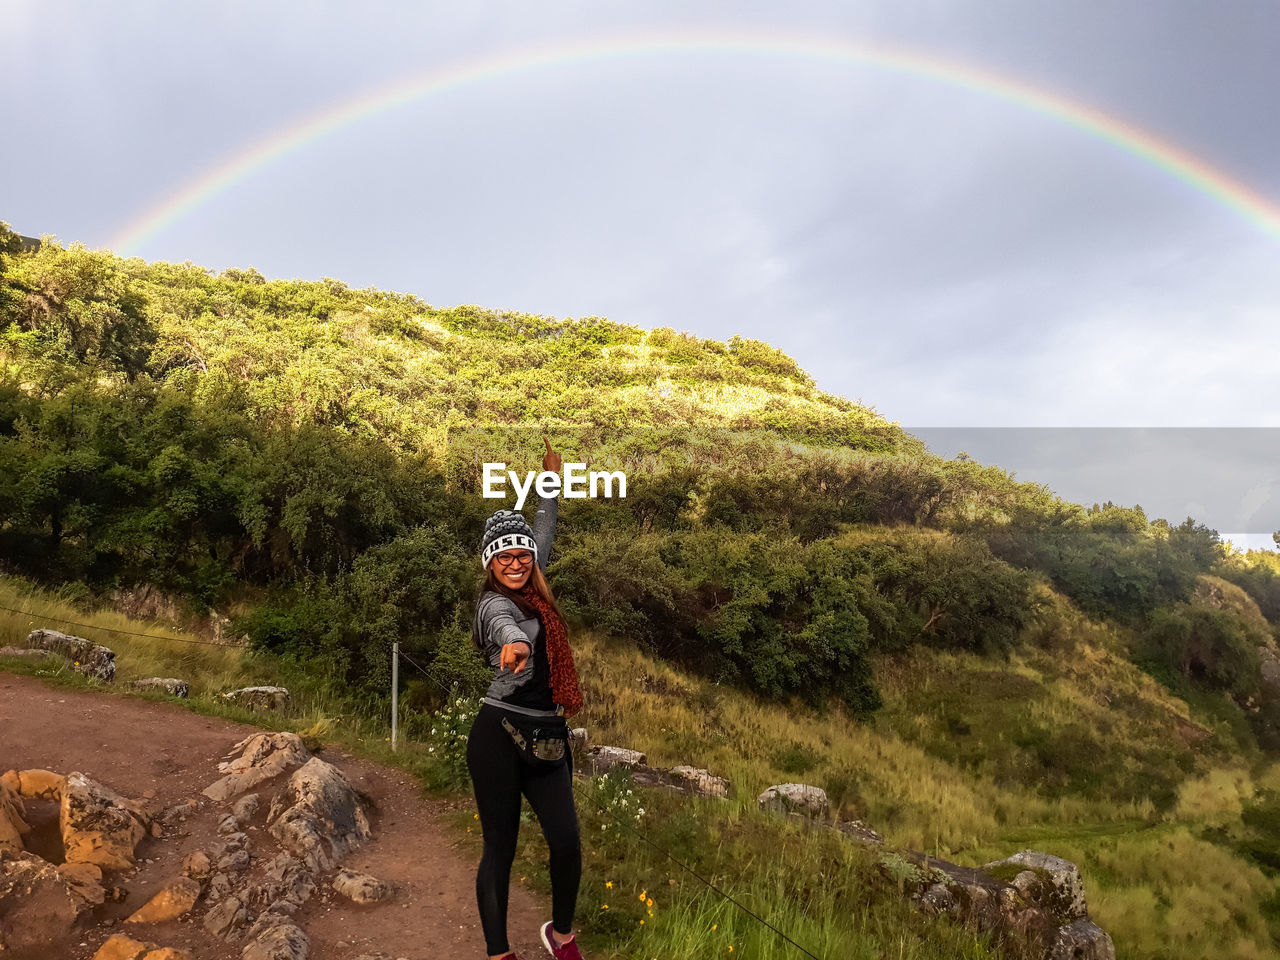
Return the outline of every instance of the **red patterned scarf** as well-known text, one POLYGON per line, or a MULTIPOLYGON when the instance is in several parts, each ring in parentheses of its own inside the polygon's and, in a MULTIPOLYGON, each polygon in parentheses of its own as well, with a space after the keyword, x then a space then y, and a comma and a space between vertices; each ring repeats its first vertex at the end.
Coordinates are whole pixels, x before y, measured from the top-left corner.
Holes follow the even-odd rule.
POLYGON ((565 718, 580 712, 583 705, 583 699, 564 622, 553 607, 534 589, 530 578, 521 589, 516 592, 536 610, 543 625, 548 657, 551 687, 554 701, 563 706, 565 718))

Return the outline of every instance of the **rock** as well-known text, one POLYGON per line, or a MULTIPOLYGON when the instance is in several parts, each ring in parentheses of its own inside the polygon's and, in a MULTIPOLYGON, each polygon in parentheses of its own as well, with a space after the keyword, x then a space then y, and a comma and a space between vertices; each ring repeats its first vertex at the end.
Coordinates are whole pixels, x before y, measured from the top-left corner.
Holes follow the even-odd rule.
POLYGON ((283 790, 273 800, 268 817, 269 830, 285 849, 302 859, 314 871, 328 870, 370 836, 370 830, 366 816, 354 791, 337 768, 318 758, 313 758, 293 774, 283 790))
POLYGON ((133 681, 128 684, 129 687, 140 690, 158 690, 177 698, 187 698, 189 694, 189 685, 186 681, 175 678, 168 678, 153 677, 133 681))
POLYGON ((255 710, 259 709, 282 710, 287 705, 289 698, 288 690, 284 687, 272 686, 257 686, 243 688, 223 693, 222 697, 238 705, 244 706, 255 710))
POLYGON ((183 875, 199 880, 208 878, 212 872, 210 859, 207 854, 202 851, 195 851, 185 858, 182 865, 182 871, 183 875))
POLYGON ((240 824, 237 818, 233 815, 226 815, 219 823, 217 827, 217 833, 221 835, 232 834, 239 832, 240 828, 240 824))
POLYGON ((224 801, 243 793, 266 780, 278 776, 290 768, 305 763, 310 756, 298 735, 290 733, 263 733, 250 736, 233 747, 228 761, 219 764, 219 771, 227 775, 203 791, 204 795, 216 801, 224 801))
POLYGON ((858 819, 849 821, 840 821, 835 824, 834 828, 846 834, 861 843, 869 845, 880 845, 884 844, 884 838, 873 829, 858 819))
POLYGON ((22 797, 32 799, 60 799, 66 777, 47 770, 37 769, 19 771, 16 775, 18 783, 18 792, 22 797))
POLYGON ((294 924, 282 923, 265 930, 241 952, 243 960, 308 960, 310 942, 304 932, 294 924))
POLYGON ((61 878, 67 885, 69 892, 90 907, 101 905, 106 900, 106 891, 102 884, 102 869, 95 864, 87 863, 64 863, 56 868, 61 878))
POLYGON ((58 656, 54 652, 49 650, 4 646, 0 648, 0 656, 14 657, 25 659, 39 659, 52 658, 58 656))
POLYGON ((695 793, 708 796, 727 798, 729 783, 726 779, 714 776, 704 769, 681 765, 670 769, 669 773, 688 790, 695 793))
POLYGON ((598 745, 592 747, 588 750, 592 774, 606 771, 617 765, 631 767, 647 764, 647 756, 642 752, 611 746, 598 745))
POLYGON ((25 808, 17 791, 0 782, 0 860, 5 856, 20 857, 26 851, 21 837, 31 830, 25 820, 25 808))
POLYGON ((125 922, 136 923, 163 922, 183 916, 193 908, 201 893, 201 886, 196 880, 184 876, 168 884, 151 898, 145 905, 128 917, 125 922))
POLYGON ((260 805, 259 795, 255 794, 249 794, 244 796, 233 805, 232 814, 239 822, 245 823, 252 819, 258 810, 260 805))
POLYGON ((1005 859, 985 864, 982 869, 990 873, 995 871, 997 876, 1008 873, 1009 868, 1024 867, 1014 876, 1012 884, 1028 900, 1049 911, 1059 923, 1066 924, 1075 919, 1087 918, 1087 908, 1083 883, 1077 867, 1065 859, 1032 850, 1023 850, 1005 859))
POLYGON ((72 661, 75 669, 83 675, 109 682, 115 679, 115 653, 108 648, 85 639, 47 629, 36 629, 27 636, 27 647, 50 651, 72 661))
POLYGON ((209 886, 206 896, 207 902, 212 903, 216 902, 231 892, 233 888, 230 878, 226 874, 218 873, 211 878, 209 882, 209 886))
POLYGON ((140 960, 149 952, 159 949, 156 945, 142 942, 120 934, 116 934, 110 937, 93 956, 92 960, 140 960))
POLYGON ((267 864, 263 872, 264 880, 253 889, 251 902, 280 914, 293 914, 308 900, 315 890, 313 871, 301 860, 283 852, 267 864))
POLYGON ((815 786, 789 783, 772 786, 758 796, 758 806, 763 810, 774 810, 785 813, 796 812, 812 818, 825 817, 829 812, 829 802, 825 791, 815 786))
POLYGON ((0 789, 6 789, 13 794, 21 796, 20 781, 18 771, 11 769, 0 775, 0 789))
POLYGON ((241 849, 227 853, 218 861, 217 868, 218 872, 231 874, 243 872, 250 866, 251 857, 248 851, 241 849))
POLYGON ((332 883, 334 890, 358 904, 366 904, 381 901, 390 893, 390 885, 367 874, 362 874, 343 868, 338 873, 332 883))
POLYGON ((234 895, 228 895, 205 915, 203 925, 210 934, 229 938, 237 930, 248 923, 248 913, 240 899, 234 895))
POLYGON ((194 960, 194 957, 186 951, 173 948, 162 948, 148 952, 141 960, 194 960))
POLYGON ((106 869, 123 869, 135 863, 134 850, 147 832, 146 817, 138 805, 121 797, 106 787, 77 772, 67 775, 60 811, 60 825, 66 862, 94 863, 106 869))
POLYGON ((1058 928, 1055 940, 1050 950, 1048 960, 1115 960, 1116 956, 1113 942, 1108 934, 1088 919, 1077 919, 1058 928))
POLYGON ((191 814, 198 812, 201 803, 196 799, 191 799, 170 806, 160 813, 157 818, 160 822, 167 825, 184 820, 191 814))
POLYGON ((60 872, 59 868, 36 856, 25 854, 19 858, 0 861, 0 917, 4 918, 4 939, 0 947, 18 950, 43 946, 57 941, 71 932, 80 916, 102 900, 102 890, 99 884, 94 891, 90 877, 85 883, 71 881, 60 872))
POLYGON ((588 742, 588 733, 586 728, 580 727, 570 729, 569 743, 571 751, 577 752, 585 749, 588 742))

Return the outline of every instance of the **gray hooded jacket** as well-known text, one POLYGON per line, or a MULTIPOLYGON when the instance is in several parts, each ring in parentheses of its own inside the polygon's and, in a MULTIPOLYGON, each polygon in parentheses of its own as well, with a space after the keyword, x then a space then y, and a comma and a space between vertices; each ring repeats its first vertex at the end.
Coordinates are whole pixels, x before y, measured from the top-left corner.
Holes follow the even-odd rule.
MULTIPOLYGON (((472 641, 495 672, 483 702, 532 716, 548 716, 560 714, 563 710, 552 701, 543 626, 537 616, 527 616, 509 597, 487 590, 478 602, 473 622, 472 641), (502 646, 514 642, 525 642, 530 648, 530 655, 519 674, 500 665, 502 646)), ((534 539, 537 544, 537 565, 545 572, 550 554, 557 518, 558 498, 540 498, 533 526, 534 539)))

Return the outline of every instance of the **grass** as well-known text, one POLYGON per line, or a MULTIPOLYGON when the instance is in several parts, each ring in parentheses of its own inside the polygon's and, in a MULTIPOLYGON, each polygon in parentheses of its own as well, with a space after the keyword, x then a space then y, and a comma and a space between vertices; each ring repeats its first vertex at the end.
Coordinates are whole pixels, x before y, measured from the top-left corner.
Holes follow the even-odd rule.
MULTIPOLYGON (((1230 719, 1178 698, 1124 659, 1124 637, 1074 614, 1058 601, 1057 620, 1029 631, 1026 644, 1006 661, 921 649, 877 663, 875 675, 887 704, 871 724, 855 723, 834 704, 816 713, 797 702, 768 702, 679 671, 622 641, 577 632, 572 639, 587 706, 574 723, 589 728, 591 741, 643 750, 653 767, 692 764, 731 780, 731 798, 719 801, 636 788, 625 774, 575 781, 585 857, 577 924, 587 955, 616 958, 802 958, 805 954, 622 825, 637 831, 818 957, 1018 958, 1017 944, 998 944, 948 920, 920 916, 876 867, 874 854, 833 831, 814 830, 757 809, 755 797, 771 784, 800 781, 826 789, 835 818, 860 818, 886 836, 888 848, 909 847, 974 867, 1029 847, 1067 858, 1081 868, 1092 917, 1115 938, 1118 958, 1242 958, 1274 955, 1280 926, 1278 878, 1247 855, 1251 834, 1241 819, 1266 791, 1280 790, 1280 766, 1238 752, 1230 719)), ((405 717, 417 737, 392 754, 381 715, 300 668, 248 652, 107 633, 109 627, 168 634, 163 624, 143 623, 108 613, 92 614, 17 581, 0 581, 0 605, 35 611, 24 620, 0 612, 0 645, 19 642, 43 615, 96 624, 73 630, 117 651, 118 682, 150 675, 179 676, 192 683, 191 709, 313 735, 413 773, 426 788, 457 803, 447 823, 478 862, 482 842, 458 748, 428 734, 438 717, 405 717), (254 715, 224 703, 218 694, 234 686, 281 682, 294 697, 286 715, 254 715)), ((545 843, 527 805, 512 880, 550 896, 545 843)), ((42 674, 53 682, 102 687, 63 667, 0 660, 0 668, 42 674)))

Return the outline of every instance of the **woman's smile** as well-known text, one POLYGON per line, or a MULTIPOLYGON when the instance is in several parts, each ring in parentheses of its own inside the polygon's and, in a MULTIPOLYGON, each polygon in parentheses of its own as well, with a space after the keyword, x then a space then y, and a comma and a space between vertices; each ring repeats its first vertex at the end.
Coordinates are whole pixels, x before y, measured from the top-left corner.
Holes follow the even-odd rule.
POLYGON ((507 550, 496 555, 493 562, 498 579, 505 585, 512 589, 520 589, 530 577, 532 571, 533 553, 527 550, 507 550))

